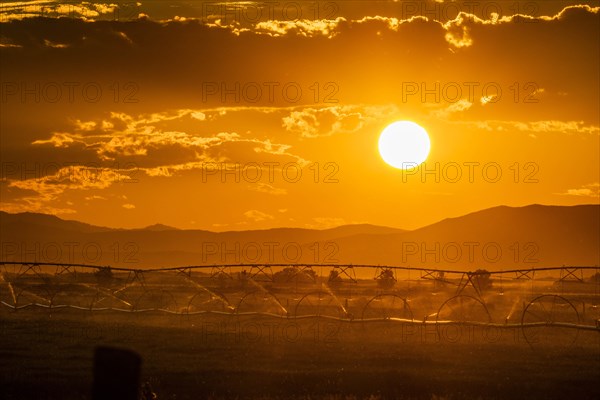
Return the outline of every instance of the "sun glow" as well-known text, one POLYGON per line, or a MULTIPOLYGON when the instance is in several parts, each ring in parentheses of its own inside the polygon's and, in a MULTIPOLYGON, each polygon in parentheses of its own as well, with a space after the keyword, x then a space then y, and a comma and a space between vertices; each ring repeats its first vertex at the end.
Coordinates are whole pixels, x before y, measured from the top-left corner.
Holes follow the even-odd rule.
POLYGON ((412 168, 420 164, 426 160, 430 150, 430 140, 428 135, 424 128, 413 122, 409 121, 397 121, 387 126, 382 132, 379 138, 379 152, 382 158, 386 163, 395 168, 402 169, 412 168))

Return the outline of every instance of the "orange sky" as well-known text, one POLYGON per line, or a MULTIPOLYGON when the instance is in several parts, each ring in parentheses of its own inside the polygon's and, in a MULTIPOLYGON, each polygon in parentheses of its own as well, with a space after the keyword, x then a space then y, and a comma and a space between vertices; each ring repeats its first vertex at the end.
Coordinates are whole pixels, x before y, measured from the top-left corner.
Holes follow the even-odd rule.
POLYGON ((539 2, 515 2, 520 8, 483 1, 478 9, 467 9, 468 2, 337 2, 285 3, 269 11, 249 3, 207 9, 202 2, 169 2, 175 7, 143 2, 139 5, 82 4, 66 9, 48 1, 42 19, 40 2, 14 3, 2 10, 1 61, 1 209, 10 212, 35 211, 112 227, 140 227, 158 222, 182 228, 233 230, 287 226, 323 228, 351 223, 368 223, 412 229, 444 218, 502 204, 516 206, 535 203, 567 205, 598 202, 600 177, 599 80, 600 31, 598 2, 539 2), (413 120, 429 132, 432 151, 420 170, 407 173, 386 165, 378 154, 377 141, 382 128, 396 120, 413 120))

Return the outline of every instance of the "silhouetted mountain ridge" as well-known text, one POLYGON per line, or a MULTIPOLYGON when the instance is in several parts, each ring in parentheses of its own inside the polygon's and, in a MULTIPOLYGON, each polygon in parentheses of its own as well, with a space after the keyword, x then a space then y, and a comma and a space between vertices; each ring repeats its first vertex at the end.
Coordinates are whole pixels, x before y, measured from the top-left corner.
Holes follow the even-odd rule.
POLYGON ((2 260, 16 260, 39 254, 38 261, 58 261, 39 259, 46 257, 43 248, 53 242, 64 250, 59 262, 82 262, 141 268, 202 264, 270 262, 289 263, 338 263, 400 265, 418 267, 472 270, 478 268, 495 270, 557 265, 600 265, 600 205, 552 206, 535 204, 522 207, 498 206, 443 220, 411 231, 366 224, 347 225, 323 230, 300 228, 278 228, 259 230, 216 232, 201 230, 185 230, 157 224, 140 229, 113 229, 65 220, 49 215, 29 213, 16 214, 0 213, 0 231, 2 235, 2 260), (67 243, 75 243, 82 250, 74 253, 76 260, 65 260, 67 243), (85 247, 100 249, 103 257, 91 260, 84 252, 85 247))
POLYGON ((600 265, 600 205, 550 206, 536 204, 522 207, 499 206, 444 220, 412 231, 376 237, 364 234, 337 240, 340 250, 340 261, 350 260, 355 263, 386 264, 420 267, 445 268, 468 265, 472 268, 484 267, 490 269, 525 268, 554 265, 600 265), (501 253, 495 257, 496 249, 501 253), (457 249, 463 253, 459 257, 457 249))
POLYGON ((39 213, 26 212, 13 214, 2 211, 0 211, 0 222, 2 229, 11 225, 29 226, 33 228, 47 228, 58 229, 68 231, 91 232, 102 232, 115 230, 117 229, 112 228, 97 226, 73 220, 68 220, 62 219, 54 215, 39 213))
POLYGON ((179 230, 179 228, 177 228, 170 226, 158 223, 144 227, 140 230, 157 231, 164 231, 179 230))
POLYGON ((344 225, 332 228, 322 229, 283 227, 254 230, 237 230, 217 232, 208 230, 196 229, 181 229, 160 223, 153 224, 142 228, 134 228, 130 229, 120 228, 114 228, 98 226, 73 220, 66 220, 50 214, 26 212, 22 213, 8 213, 4 211, 0 211, 0 224, 2 229, 12 225, 20 224, 41 227, 46 227, 68 231, 78 231, 87 233, 91 232, 126 231, 183 231, 201 233, 199 232, 219 235, 256 234, 259 232, 271 232, 282 233, 296 231, 309 233, 317 231, 344 236, 361 233, 378 234, 397 233, 405 231, 401 229, 369 224, 352 224, 344 225))

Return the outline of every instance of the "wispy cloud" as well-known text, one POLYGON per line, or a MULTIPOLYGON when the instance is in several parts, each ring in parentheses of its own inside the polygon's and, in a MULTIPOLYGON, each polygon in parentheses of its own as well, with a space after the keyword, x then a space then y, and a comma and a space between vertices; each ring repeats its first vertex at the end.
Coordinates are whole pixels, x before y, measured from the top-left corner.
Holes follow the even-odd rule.
POLYGON ((245 212, 244 211, 244 216, 254 222, 261 222, 269 220, 273 220, 275 218, 271 215, 257 210, 249 210, 245 212))
POLYGON ((567 196, 585 197, 600 198, 600 183, 596 182, 589 184, 583 185, 582 187, 573 189, 569 189, 564 192, 560 193, 555 193, 555 194, 567 196))
POLYGON ((288 131, 296 133, 303 137, 309 138, 313 138, 321 136, 329 136, 339 133, 352 133, 357 131, 364 127, 368 123, 388 118, 398 113, 398 108, 394 105, 383 105, 379 106, 373 105, 343 105, 345 106, 314 107, 308 107, 301 109, 292 111, 282 119, 282 126, 288 131))

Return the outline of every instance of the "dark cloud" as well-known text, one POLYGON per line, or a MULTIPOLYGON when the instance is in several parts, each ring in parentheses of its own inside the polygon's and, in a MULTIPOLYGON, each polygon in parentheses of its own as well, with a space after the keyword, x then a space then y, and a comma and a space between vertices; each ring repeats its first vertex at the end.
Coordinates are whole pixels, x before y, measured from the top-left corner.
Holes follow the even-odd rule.
MULTIPOLYGON (((89 163, 134 162, 142 168, 166 168, 166 175, 196 169, 199 160, 302 160, 311 158, 297 149, 299 141, 357 131, 369 118, 363 114, 366 106, 390 106, 399 114, 419 113, 428 124, 460 114, 464 126, 488 121, 511 131, 586 133, 597 134, 600 80, 598 75, 600 39, 597 8, 573 7, 547 18, 508 17, 482 20, 480 15, 462 14, 452 22, 412 17, 404 21, 397 13, 361 15, 342 14, 328 20, 266 21, 253 25, 207 23, 197 19, 158 21, 146 18, 117 21, 68 18, 29 18, 1 23, 0 53, 2 118, 0 155, 4 161, 19 163, 89 163), (164 114, 181 110, 213 110, 204 122, 187 116, 165 123, 164 114), (451 100, 438 94, 423 96, 422 90, 437 87, 461 87, 462 93, 451 100), (132 127, 124 120, 110 115, 125 115, 137 121, 157 113, 163 115, 155 122, 132 127), (502 95, 482 106, 483 87, 501 88, 502 95), (219 108, 227 109, 228 123, 237 119, 236 129, 226 129, 218 125, 219 108), (250 119, 262 119, 269 111, 274 120, 267 129, 255 130, 250 119), (284 110, 280 112, 251 109, 235 114, 241 106, 263 107, 284 110), (406 84, 418 89, 419 93, 406 97, 406 84), (534 97, 538 103, 524 104, 526 96, 534 97), (218 133, 239 135, 219 139, 218 133), (468 90, 476 83, 472 99, 468 90), (291 96, 300 87, 301 96, 291 96)), ((11 194, 34 190, 55 201, 61 191, 78 185, 46 181, 13 186, 11 194)))

